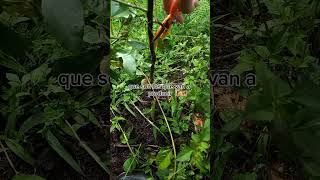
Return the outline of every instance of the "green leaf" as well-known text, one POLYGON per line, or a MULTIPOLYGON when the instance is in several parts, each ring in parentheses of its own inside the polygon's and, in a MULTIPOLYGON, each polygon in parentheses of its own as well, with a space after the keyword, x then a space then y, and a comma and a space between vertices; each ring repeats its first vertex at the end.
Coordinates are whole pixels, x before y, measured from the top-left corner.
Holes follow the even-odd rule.
POLYGON ((22 73, 26 73, 26 71, 24 67, 24 66, 21 65, 17 60, 10 56, 9 56, 0 50, 0 65, 6 67, 6 68, 14 70, 15 72, 22 73))
POLYGON ((30 79, 33 84, 37 84, 38 83, 46 80, 46 76, 50 73, 51 69, 47 66, 49 65, 45 63, 46 64, 43 64, 35 69, 30 73, 30 79))
POLYGON ((242 121, 242 116, 241 112, 237 111, 229 110, 221 113, 220 115, 223 121, 225 121, 225 125, 222 127, 221 132, 228 133, 235 131, 239 128, 242 121))
POLYGON ((301 37, 294 36, 288 39, 288 43, 287 46, 289 50, 290 50, 292 54, 296 56, 297 55, 303 55, 304 53, 305 42, 304 41, 301 37))
POLYGON ((134 48, 139 49, 144 49, 148 46, 144 43, 136 40, 128 40, 128 44, 134 48))
POLYGON ((266 59, 270 56, 270 53, 267 47, 263 46, 257 46, 256 48, 255 46, 255 51, 256 51, 258 55, 266 59))
POLYGON ((291 93, 291 89, 288 83, 277 76, 273 73, 263 61, 260 61, 256 63, 255 68, 257 76, 258 82, 258 83, 263 89, 264 96, 269 98, 270 100, 274 99, 278 99, 280 97, 287 95, 291 93))
POLYGON ((135 74, 136 70, 136 60, 134 56, 132 55, 134 54, 127 53, 123 53, 117 52, 117 57, 121 57, 123 60, 123 66, 126 71, 132 74, 135 74))
POLYGON ((25 133, 34 127, 41 124, 45 123, 47 121, 43 115, 42 113, 38 113, 40 114, 35 114, 30 117, 25 121, 24 121, 19 130, 19 132, 24 133, 25 133))
POLYGON ((16 175, 11 179, 14 180, 44 180, 46 179, 39 176, 33 175, 18 174, 16 175))
POLYGON ((125 108, 134 116, 136 117, 136 115, 132 109, 131 109, 127 103, 124 103, 125 108))
POLYGON ((96 118, 95 116, 89 109, 86 108, 82 109, 76 111, 82 115, 88 119, 86 120, 88 120, 99 127, 101 127, 100 123, 99 122, 96 118))
POLYGON ((270 13, 274 15, 280 15, 281 11, 282 13, 282 8, 283 0, 266 0, 265 3, 270 13))
POLYGON ((86 25, 84 28, 84 35, 83 40, 88 43, 95 44, 93 43, 98 43, 102 42, 100 36, 99 38, 99 34, 98 30, 90 26, 86 25))
POLYGON ((84 17, 83 8, 80 0, 42 0, 42 13, 48 29, 67 49, 75 53, 81 52, 81 46, 83 37, 84 17))
POLYGON ((80 142, 80 144, 87 152, 99 165, 104 171, 110 175, 110 170, 108 169, 107 168, 105 163, 103 163, 100 157, 85 143, 84 142, 80 142))
POLYGON ((124 162, 123 167, 124 171, 126 172, 130 172, 135 169, 137 164, 135 156, 131 155, 133 156, 131 156, 124 162))
POLYGON ((269 140, 269 136, 270 135, 261 133, 258 139, 257 146, 258 152, 262 153, 263 154, 267 152, 268 144, 269 140))
POLYGON ((48 130, 46 134, 46 138, 50 146, 66 161, 72 168, 78 172, 83 175, 83 173, 81 169, 79 164, 74 160, 70 153, 65 150, 65 149, 61 144, 58 139, 54 136, 50 130, 48 130))
POLYGON ((117 2, 111 1, 111 16, 114 17, 122 17, 127 18, 132 14, 129 9, 128 6, 125 5, 117 2))
POLYGON ((309 81, 304 81, 303 83, 299 83, 296 87, 297 87, 293 93, 293 99, 297 102, 314 109, 320 110, 320 94, 319 96, 320 87, 319 87, 311 82, 309 81))
POLYGON ((10 73, 6 73, 6 76, 9 81, 15 82, 19 84, 21 83, 20 79, 18 78, 20 77, 15 74, 10 73))
POLYGON ((188 147, 183 148, 183 150, 179 152, 179 154, 177 156, 177 161, 185 162, 186 161, 190 161, 191 156, 193 152, 193 148, 192 150, 191 148, 187 146, 188 147))
POLYGON ((241 62, 237 64, 231 71, 231 73, 236 74, 241 74, 245 72, 253 70, 253 65, 249 63, 245 62, 241 62))
POLYGON ((10 139, 6 139, 5 142, 9 148, 11 150, 19 157, 23 160, 31 165, 34 165, 35 161, 29 153, 25 151, 25 150, 17 141, 10 139))
POLYGON ((319 177, 320 175, 320 164, 313 160, 304 160, 303 162, 305 170, 310 174, 310 175, 319 177))
POLYGON ((156 162, 158 164, 158 168, 159 170, 163 170, 169 167, 171 163, 172 153, 173 152, 169 149, 165 150, 160 150, 158 154, 157 153, 156 162))
POLYGON ((242 50, 239 58, 239 62, 231 71, 231 73, 238 74, 240 74, 246 71, 249 71, 253 69, 254 65, 258 58, 255 52, 251 50, 242 50))
POLYGON ((76 132, 77 130, 77 126, 75 129, 74 127, 78 125, 76 124, 72 125, 67 121, 65 121, 65 123, 71 132, 72 134, 71 136, 75 137, 79 142, 79 144, 83 149, 87 151, 87 152, 100 166, 104 171, 110 175, 111 174, 109 169, 107 168, 105 163, 101 161, 100 157, 83 141, 80 138, 77 134, 76 132))

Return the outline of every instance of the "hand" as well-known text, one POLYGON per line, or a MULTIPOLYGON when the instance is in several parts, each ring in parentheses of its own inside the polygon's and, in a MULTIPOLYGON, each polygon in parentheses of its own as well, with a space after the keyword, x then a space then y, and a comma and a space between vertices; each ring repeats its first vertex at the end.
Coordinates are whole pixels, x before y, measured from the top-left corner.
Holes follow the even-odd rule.
POLYGON ((182 13, 186 14, 190 14, 199 4, 198 0, 181 0, 180 7, 180 11, 181 9, 182 13))
POLYGON ((178 6, 177 12, 176 10, 174 16, 178 23, 183 23, 184 19, 182 15, 182 13, 185 14, 189 14, 197 7, 199 3, 198 0, 163 0, 163 2, 164 10, 165 10, 167 14, 169 14, 172 6, 173 6, 173 3, 178 3, 177 8, 178 6))

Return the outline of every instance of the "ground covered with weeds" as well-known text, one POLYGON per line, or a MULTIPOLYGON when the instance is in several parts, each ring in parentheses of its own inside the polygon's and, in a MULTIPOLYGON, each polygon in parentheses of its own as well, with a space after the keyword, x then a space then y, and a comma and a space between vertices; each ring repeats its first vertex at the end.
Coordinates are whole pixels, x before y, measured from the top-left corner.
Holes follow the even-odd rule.
POLYGON ((35 180, 52 179, 109 179, 107 164, 110 160, 107 152, 108 146, 107 134, 105 125, 109 118, 108 94, 109 88, 107 83, 100 87, 94 81, 90 86, 82 87, 67 86, 58 82, 58 76, 62 73, 89 73, 93 75, 106 72, 103 67, 99 72, 99 65, 108 54, 107 41, 107 5, 105 1, 46 1, 33 0, 29 1, 0 1, 0 83, 1 87, 0 94, 0 179, 31 179, 35 180))
MULTIPOLYGON (((151 62, 147 32, 146 2, 138 0, 110 1, 111 9, 104 0, 80 1, 31 0, 26 3, 18 1, 0 1, 0 111, 0 179, 115 179, 120 174, 144 173, 148 179, 160 179, 269 180, 315 180, 320 178, 319 131, 320 100, 319 33, 320 2, 313 0, 223 0, 211 3, 211 24, 209 23, 210 5, 209 0, 201 0, 195 11, 185 17, 185 24, 174 24, 169 35, 157 44, 154 84, 178 85, 172 88, 161 89, 167 96, 155 98, 151 96, 159 88, 149 89, 151 62), (75 87, 58 84, 58 75, 62 73, 91 73, 95 78, 100 74, 109 74, 111 84, 106 81, 96 81, 86 87, 75 87), (219 86, 227 81, 216 75, 222 72, 240 76, 241 83, 219 86), (211 64, 211 85, 208 77, 209 59, 211 64), (246 77, 255 77, 249 84, 246 77), (214 104, 210 108, 210 98, 214 104), (109 19, 108 9, 112 15, 109 19), (107 38, 109 30, 111 37, 107 38)), ((156 1, 154 12, 154 33, 165 16, 161 1, 156 1)))
MULTIPOLYGON (((320 99, 318 94, 319 88, 319 31, 318 25, 319 11, 319 1, 275 0, 258 0, 256 1, 222 1, 214 4, 216 14, 213 18, 213 51, 212 74, 227 73, 240 75, 241 79, 239 85, 233 84, 226 87, 219 86, 218 80, 213 92, 215 109, 213 118, 214 128, 214 157, 213 168, 215 180, 224 179, 254 180, 259 179, 288 180, 319 179, 320 166, 319 151, 320 147, 317 142, 319 137, 319 107, 320 99), (255 74, 255 84, 246 84, 246 76, 251 73, 255 74)), ((221 85, 226 81, 219 81, 221 85)))
MULTIPOLYGON (((209 163, 210 133, 210 83, 208 79, 208 75, 210 44, 210 31, 209 22, 210 6, 209 1, 203 0, 195 11, 185 17, 185 24, 174 24, 169 36, 163 41, 159 42, 156 52, 157 58, 154 76, 154 84, 176 84, 183 83, 184 87, 176 87, 162 91, 171 93, 170 97, 155 98, 147 94, 153 89, 131 89, 129 85, 148 85, 151 64, 150 53, 148 46, 146 16, 145 11, 135 8, 129 8, 117 3, 112 4, 111 38, 112 56, 111 60, 112 83, 111 126, 112 138, 111 143, 112 163, 112 171, 118 174, 124 172, 128 174, 139 171, 144 173, 151 179, 157 178, 162 179, 209 179, 210 161, 209 163)), ((154 20, 160 22, 166 17, 162 8, 162 2, 156 1, 154 13, 154 20)), ((146 4, 139 1, 134 1, 135 6, 146 8, 146 4)), ((154 31, 160 26, 155 22, 154 31)))

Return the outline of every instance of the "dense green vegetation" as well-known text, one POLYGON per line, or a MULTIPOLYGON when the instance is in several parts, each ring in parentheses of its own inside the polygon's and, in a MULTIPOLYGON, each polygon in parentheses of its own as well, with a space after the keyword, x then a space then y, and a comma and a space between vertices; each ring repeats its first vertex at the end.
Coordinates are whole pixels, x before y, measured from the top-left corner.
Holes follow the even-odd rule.
MULTIPOLYGON (((114 0, 108 3, 103 0, 30 0, 26 1, 2 0, 0 6, 0 179, 113 179, 120 175, 145 174, 147 179, 159 179, 270 180, 315 180, 320 178, 320 146, 318 142, 320 134, 319 126, 320 108, 320 70, 319 66, 320 46, 320 33, 319 29, 320 3, 315 0, 225 0, 211 2, 215 10, 211 18, 212 32, 209 26, 210 0, 201 0, 199 5, 191 14, 186 15, 184 24, 174 24, 169 35, 157 44, 154 77, 150 78, 151 60, 147 27, 147 0, 114 0), (249 72, 256 75, 256 86, 247 87, 243 81, 240 87, 215 87, 211 89, 208 77, 209 59, 213 70, 230 68, 230 72, 245 77, 249 72), (58 80, 61 73, 91 73, 95 78, 100 74, 110 74, 110 81, 102 84, 98 81, 84 85, 63 86, 58 80), (168 97, 153 97, 148 94, 159 89, 142 89, 150 84, 150 79, 154 79, 153 85, 183 84, 183 86, 160 90, 172 94, 168 97), (211 98, 215 104, 210 106, 211 98)), ((154 33, 166 15, 162 8, 162 1, 154 1, 154 33)))
MULTIPOLYGON (((174 24, 170 34, 165 40, 159 43, 156 51, 157 59, 154 76, 154 84, 184 83, 190 89, 182 89, 162 90, 171 92, 171 97, 157 100, 152 98, 148 98, 146 92, 152 90, 140 89, 130 90, 128 86, 132 84, 147 85, 151 64, 148 38, 147 33, 146 14, 143 10, 129 7, 112 1, 111 41, 112 53, 111 57, 112 99, 111 109, 112 113, 112 123, 111 130, 116 136, 112 143, 126 144, 129 150, 124 152, 128 154, 123 164, 123 170, 129 174, 135 171, 143 171, 152 179, 157 177, 161 179, 208 179, 210 168, 209 155, 210 141, 210 85, 207 75, 209 64, 209 47, 210 43, 209 32, 209 23, 210 5, 208 0, 203 0, 195 11, 185 17, 185 24, 174 24), (186 94, 186 96, 179 96, 175 91, 186 94), (149 145, 158 145, 151 149, 149 145), (138 131, 145 131, 144 134, 138 131)), ((165 18, 161 0, 155 3, 154 20, 160 22, 165 18)), ((147 8, 146 2, 140 1, 125 1, 141 8, 147 8)), ((112 158, 116 158, 121 155, 119 148, 114 150, 112 158)), ((155 22, 154 27, 154 33, 159 25, 155 22)))
MULTIPOLYGON (((223 22, 224 26, 218 23, 214 25, 216 29, 223 28, 228 31, 232 31, 234 42, 246 40, 246 48, 241 49, 237 64, 233 64, 232 72, 245 76, 246 72, 256 72, 257 86, 249 88, 244 86, 235 89, 247 100, 244 111, 237 108, 226 109, 219 112, 219 118, 215 120, 221 119, 222 123, 215 134, 215 180, 232 178, 237 179, 318 179, 320 175, 319 142, 319 117, 320 113, 319 78, 319 32, 318 27, 319 26, 319 1, 273 0, 252 1, 240 1, 229 8, 234 19, 223 22), (279 171, 279 163, 281 168, 279 171)), ((221 61, 216 61, 214 65, 218 66, 221 61)))
POLYGON ((56 1, 52 0, 16 1, 6 0, 0 2, 0 43, 1 95, 0 106, 1 112, 0 141, 1 159, 7 160, 0 179, 10 179, 15 175, 14 179, 41 179, 45 178, 52 179, 87 176, 87 178, 107 177, 107 170, 105 162, 107 161, 106 146, 98 156, 93 148, 90 127, 96 132, 102 131, 102 116, 98 114, 98 107, 105 107, 104 100, 108 95, 108 86, 96 86, 72 88, 67 90, 60 86, 57 81, 57 76, 61 73, 98 73, 99 64, 106 55, 106 40, 107 23, 106 2, 100 0, 92 1, 56 1), (93 177, 88 167, 84 166, 84 159, 78 155, 82 153, 97 170, 93 177), (33 174, 42 176, 43 178, 32 176, 33 174), (55 170, 61 168, 60 172, 55 170))

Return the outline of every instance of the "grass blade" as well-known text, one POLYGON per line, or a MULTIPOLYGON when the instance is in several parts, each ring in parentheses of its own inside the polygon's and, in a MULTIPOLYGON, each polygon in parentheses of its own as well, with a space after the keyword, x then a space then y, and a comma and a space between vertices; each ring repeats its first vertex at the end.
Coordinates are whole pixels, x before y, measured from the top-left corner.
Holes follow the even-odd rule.
POLYGON ((75 170, 81 174, 84 175, 81 169, 79 164, 74 160, 70 153, 65 150, 65 149, 61 144, 58 139, 54 136, 50 130, 48 130, 46 134, 46 138, 49 144, 64 160, 75 170))

